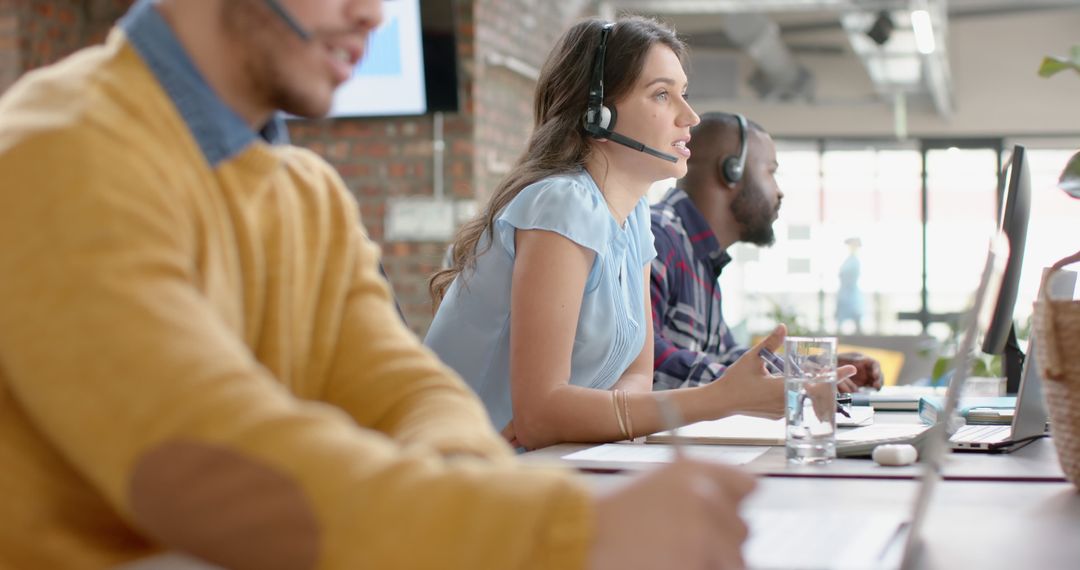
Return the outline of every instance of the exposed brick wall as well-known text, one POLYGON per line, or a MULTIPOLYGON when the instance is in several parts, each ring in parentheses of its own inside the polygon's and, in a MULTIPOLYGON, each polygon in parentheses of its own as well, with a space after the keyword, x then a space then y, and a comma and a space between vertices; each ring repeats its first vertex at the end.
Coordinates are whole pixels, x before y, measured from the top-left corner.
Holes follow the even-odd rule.
MULTIPOLYGON (((447 246, 446 242, 385 242, 383 222, 389 199, 408 196, 432 196, 434 185, 434 118, 429 114, 418 117, 380 119, 346 119, 291 122, 290 133, 294 143, 312 149, 334 165, 359 202, 362 220, 371 238, 383 246, 383 264, 399 304, 411 329, 421 336, 425 334, 433 316, 430 296, 427 292, 427 279, 439 268, 447 246)), ((474 98, 476 89, 473 58, 475 51, 473 8, 470 1, 454 2, 457 47, 459 56, 459 113, 444 113, 443 138, 445 142, 443 181, 446 195, 451 198, 471 198, 474 194, 474 98)))
POLYGON ((85 22, 82 32, 82 45, 88 45, 103 42, 112 26, 127 10, 134 0, 83 0, 85 22))
POLYGON ((475 0, 476 31, 476 49, 478 56, 477 84, 483 87, 477 91, 475 142, 477 162, 475 176, 478 197, 486 198, 523 150, 532 129, 532 110, 535 81, 524 75, 496 63, 497 58, 513 58, 538 72, 559 35, 578 17, 579 2, 544 2, 542 10, 532 0, 475 0))
POLYGON ((84 16, 82 4, 79 0, 30 0, 24 3, 21 16, 20 36, 22 66, 24 70, 30 70, 56 61, 82 47, 84 16))
POLYGON ((124 13, 131 4, 133 0, 0 0, 0 92, 6 90, 22 73, 54 62, 85 46, 101 42, 116 19, 124 13))
POLYGON ((18 77, 22 73, 21 60, 21 53, 19 37, 19 24, 20 20, 19 13, 15 0, 0 0, 0 92, 5 91, 18 77))
MULTIPOLYGON (((370 237, 383 246, 383 264, 410 327, 420 335, 426 330, 432 317, 430 298, 427 293, 426 280, 439 266, 446 247, 446 243, 384 243, 384 221, 388 199, 411 196, 431 196, 433 192, 433 117, 429 115, 419 117, 384 119, 344 119, 317 121, 292 121, 289 130, 294 143, 307 147, 324 157, 336 168, 359 203, 362 220, 370 237)), ((443 127, 446 150, 444 181, 447 194, 468 197, 472 193, 471 121, 462 113, 446 114, 443 127)))
MULTIPOLYGON (((444 115, 444 189, 450 199, 484 199, 522 150, 532 127, 531 109, 534 81, 528 76, 491 63, 488 54, 513 58, 538 70, 558 35, 592 2, 583 0, 537 3, 527 0, 456 0, 453 5, 459 63, 460 111, 444 115)), ((426 279, 439 267, 447 245, 443 242, 419 243, 385 243, 383 223, 390 198, 433 195, 433 117, 429 116, 383 119, 350 119, 290 122, 293 143, 311 148, 332 162, 358 200, 363 222, 373 240, 383 244, 384 265, 411 328, 422 336, 433 317, 426 279)), ((83 46, 102 41, 112 23, 130 6, 133 0, 0 0, 0 93, 23 72, 56 61, 83 46)))

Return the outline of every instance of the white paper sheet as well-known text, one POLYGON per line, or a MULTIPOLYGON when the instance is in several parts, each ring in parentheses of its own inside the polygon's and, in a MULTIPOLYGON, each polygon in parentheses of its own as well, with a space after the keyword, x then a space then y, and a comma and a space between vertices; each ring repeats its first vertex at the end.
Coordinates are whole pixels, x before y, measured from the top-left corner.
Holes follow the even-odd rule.
MULTIPOLYGON (((595 447, 565 455, 561 458, 579 466, 618 469, 646 468, 673 461, 673 451, 671 446, 665 445, 635 444, 603 444, 595 447)), ((734 447, 710 445, 686 445, 686 454, 691 458, 734 465, 746 464, 756 459, 766 452, 770 448, 759 446, 740 446, 734 447)))

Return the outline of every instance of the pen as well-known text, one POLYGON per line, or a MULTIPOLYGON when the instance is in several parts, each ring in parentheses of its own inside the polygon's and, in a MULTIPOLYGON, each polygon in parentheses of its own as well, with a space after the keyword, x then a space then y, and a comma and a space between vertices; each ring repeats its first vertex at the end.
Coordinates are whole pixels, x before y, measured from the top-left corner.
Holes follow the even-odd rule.
POLYGON ((657 402, 662 420, 666 428, 671 434, 671 442, 675 460, 681 460, 686 458, 685 446, 682 438, 679 432, 679 428, 683 422, 682 417, 677 405, 670 396, 665 395, 657 398, 657 402))
POLYGON ((768 349, 763 347, 758 354, 767 367, 774 373, 783 375, 783 371, 777 363, 782 360, 774 353, 768 349))
MULTIPOLYGON (((783 375, 783 372, 777 363, 780 359, 775 353, 766 348, 762 348, 759 353, 760 358, 761 357, 767 368, 771 369, 773 373, 783 375)), ((851 420, 851 416, 838 402, 836 411, 851 420)), ((802 371, 797 369, 798 373, 802 371)))

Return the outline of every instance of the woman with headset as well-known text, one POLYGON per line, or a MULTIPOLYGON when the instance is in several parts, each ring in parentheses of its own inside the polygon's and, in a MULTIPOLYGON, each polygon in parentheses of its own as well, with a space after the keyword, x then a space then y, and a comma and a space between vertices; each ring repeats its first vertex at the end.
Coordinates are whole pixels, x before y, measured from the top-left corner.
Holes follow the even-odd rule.
POLYGON ((563 35, 545 62, 536 88, 533 132, 523 155, 494 191, 482 213, 462 228, 452 246, 452 266, 434 275, 429 286, 438 309, 425 343, 468 382, 482 399, 497 429, 516 447, 534 449, 562 442, 597 442, 627 439, 665 429, 657 398, 671 398, 684 424, 741 412, 778 417, 782 379, 769 375, 757 353, 764 347, 776 350, 786 333, 782 325, 711 385, 653 394, 653 339, 649 293, 649 261, 655 256, 646 193, 653 182, 685 175, 690 128, 700 121, 686 99, 685 46, 671 30, 654 21, 635 17, 613 23, 591 20, 578 23, 563 35))

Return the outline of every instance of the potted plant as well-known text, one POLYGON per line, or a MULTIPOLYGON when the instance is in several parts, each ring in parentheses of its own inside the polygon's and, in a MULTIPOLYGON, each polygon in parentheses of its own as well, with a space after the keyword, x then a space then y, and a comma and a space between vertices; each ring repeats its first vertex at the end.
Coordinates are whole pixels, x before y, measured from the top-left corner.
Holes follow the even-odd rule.
MULTIPOLYGON (((1080 75, 1080 45, 1076 45, 1071 48, 1069 57, 1045 56, 1038 70, 1039 75, 1047 78, 1069 69, 1080 75)), ((1059 187, 1074 198, 1080 198, 1080 152, 1076 152, 1068 161, 1059 179, 1059 187)))
MULTIPOLYGON (((1039 336, 1038 351, 1041 372, 1046 381, 1045 389, 1054 442, 1065 476, 1080 489, 1080 353, 1075 349, 1080 342, 1080 301, 1050 299, 1048 293, 1049 287, 1044 281, 1041 298, 1036 302, 1034 317, 1036 330, 1039 336)), ((1073 46, 1068 57, 1045 57, 1039 70, 1040 76, 1049 77, 1069 69, 1080 74, 1080 46, 1073 46)), ((1059 179, 1059 187, 1071 196, 1080 199, 1080 151, 1069 159, 1059 179)), ((1053 264, 1056 269, 1080 260, 1080 251, 1053 264)))

